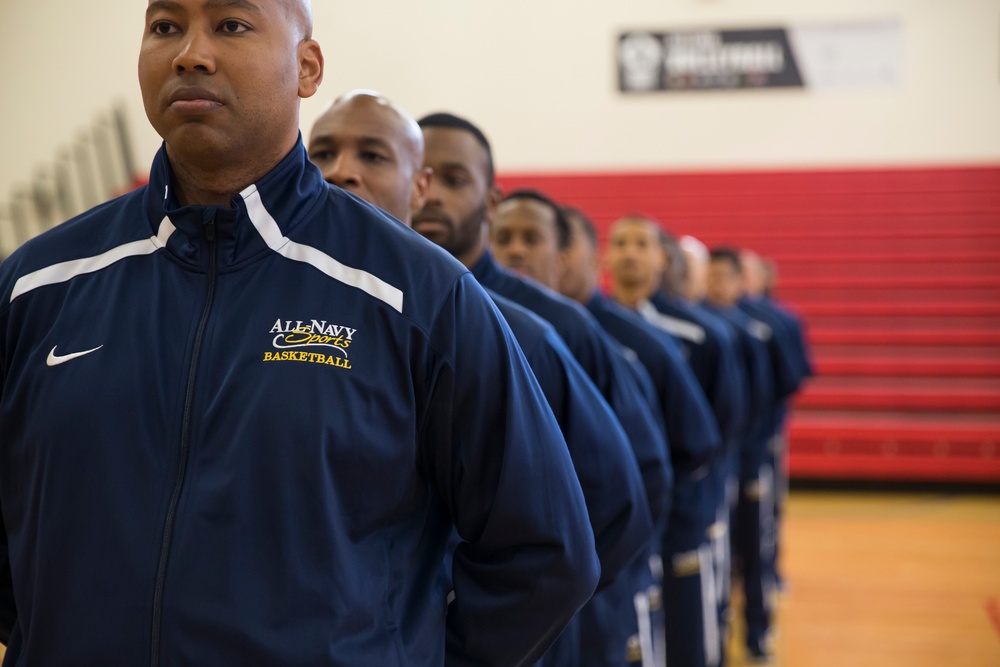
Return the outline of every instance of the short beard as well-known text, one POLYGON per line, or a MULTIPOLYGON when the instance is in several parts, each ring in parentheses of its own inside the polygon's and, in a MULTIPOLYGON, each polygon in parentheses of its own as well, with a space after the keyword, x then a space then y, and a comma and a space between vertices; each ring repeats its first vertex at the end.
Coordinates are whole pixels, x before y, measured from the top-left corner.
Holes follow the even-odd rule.
POLYGON ((485 201, 467 216, 453 225, 453 236, 442 247, 454 257, 459 258, 465 255, 480 242, 482 231, 482 224, 486 217, 487 204, 485 201))

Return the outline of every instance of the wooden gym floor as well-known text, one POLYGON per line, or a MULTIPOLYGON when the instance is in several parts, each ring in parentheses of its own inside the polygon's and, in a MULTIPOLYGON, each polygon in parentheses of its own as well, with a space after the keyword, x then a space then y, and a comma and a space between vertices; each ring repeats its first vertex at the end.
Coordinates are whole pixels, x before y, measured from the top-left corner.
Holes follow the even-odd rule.
MULTIPOLYGON (((789 591, 778 601, 774 665, 780 667, 1000 667, 1000 496, 976 496, 941 494, 835 493, 798 491, 789 497, 784 528, 784 571, 789 591)), ((729 653, 729 667, 746 666, 737 624, 729 653)))
MULTIPOLYGON (((789 590, 778 601, 774 666, 786 667, 1000 667, 1000 496, 936 494, 840 493, 798 491, 789 496, 784 529, 784 571, 789 590)), ((730 641, 730 667, 748 665, 738 636, 730 641)))

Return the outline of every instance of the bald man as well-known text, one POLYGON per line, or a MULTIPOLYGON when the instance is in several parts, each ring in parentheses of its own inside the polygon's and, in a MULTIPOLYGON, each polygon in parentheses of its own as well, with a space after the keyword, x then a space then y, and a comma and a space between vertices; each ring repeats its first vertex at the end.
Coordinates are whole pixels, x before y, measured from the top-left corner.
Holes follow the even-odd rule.
POLYGON ((518 665, 535 661, 594 592, 600 573, 585 502, 561 432, 509 329, 477 282, 457 263, 377 208, 327 183, 308 159, 298 129, 299 100, 315 93, 324 73, 322 51, 310 35, 308 3, 274 0, 152 0, 147 6, 138 66, 146 116, 165 142, 150 167, 150 185, 93 209, 22 246, 0 266, 0 637, 7 646, 6 665, 518 665), (452 603, 441 567, 452 533, 464 541, 454 554, 452 603))
POLYGON ((308 142, 309 158, 321 171, 325 180, 353 193, 408 224, 413 213, 423 207, 432 170, 423 166, 423 134, 413 118, 385 97, 373 91, 356 90, 337 98, 314 123, 308 142))
POLYGON ((683 254, 685 267, 683 292, 685 297, 689 302, 698 303, 705 299, 708 285, 708 275, 710 255, 708 248, 699 240, 691 236, 683 236, 678 243, 678 247, 683 254))
MULTIPOLYGON (((608 405, 551 325, 509 300, 490 292, 497 306, 510 325, 563 432, 584 493, 601 567, 599 590, 610 586, 646 545, 653 528, 645 503, 642 480, 622 427, 608 405)), ((310 144, 315 153, 313 157, 329 182, 353 189, 359 196, 393 213, 406 222, 411 221, 407 207, 424 198, 415 196, 407 202, 403 185, 420 173, 431 173, 429 166, 421 171, 423 138, 415 142, 409 130, 416 125, 406 113, 378 93, 351 93, 335 102, 313 127, 310 144), (359 159, 353 155, 364 150, 378 150, 386 159, 359 159), (399 157, 419 148, 421 154, 416 163, 399 157)), ((540 664, 558 667, 580 664, 580 627, 575 618, 540 664)))

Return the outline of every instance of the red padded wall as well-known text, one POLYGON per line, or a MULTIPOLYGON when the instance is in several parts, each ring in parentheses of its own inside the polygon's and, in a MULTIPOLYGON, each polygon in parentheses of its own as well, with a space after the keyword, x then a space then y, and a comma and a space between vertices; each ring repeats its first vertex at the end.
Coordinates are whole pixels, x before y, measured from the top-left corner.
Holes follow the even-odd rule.
POLYGON ((1000 166, 987 167, 674 173, 670 172, 528 174, 504 173, 499 180, 503 188, 537 187, 562 202, 579 207, 595 220, 603 237, 610 223, 626 213, 641 213, 659 220, 675 233, 696 235, 709 246, 725 243, 753 249, 778 261, 780 276, 778 294, 806 318, 819 372, 799 398, 790 427, 790 474, 800 477, 1000 482, 1000 166))

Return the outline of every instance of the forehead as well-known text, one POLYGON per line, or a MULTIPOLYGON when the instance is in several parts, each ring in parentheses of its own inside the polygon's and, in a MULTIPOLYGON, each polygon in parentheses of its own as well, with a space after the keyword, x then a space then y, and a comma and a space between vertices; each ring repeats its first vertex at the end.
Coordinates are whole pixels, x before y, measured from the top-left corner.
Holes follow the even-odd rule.
POLYGON ((452 163, 461 165, 470 170, 477 169, 485 169, 486 159, 486 152, 484 148, 472 134, 464 130, 456 128, 431 127, 423 129, 426 162, 452 163))
POLYGON ((763 268, 761 260, 757 257, 753 255, 741 255, 741 262, 743 270, 746 272, 757 274, 763 272, 763 268))
POLYGON ((337 104, 319 118, 314 125, 310 137, 311 142, 320 139, 342 141, 370 139, 378 139, 393 144, 401 144, 407 140, 405 122, 388 106, 374 102, 362 101, 359 97, 340 104, 337 104))
POLYGON ((259 14, 271 13, 275 10, 285 10, 288 0, 148 0, 146 13, 149 14, 160 11, 171 12, 192 12, 222 10, 226 9, 233 10, 241 10, 259 14))
POLYGON ((610 232, 610 238, 636 240, 655 241, 657 233, 652 224, 646 221, 637 219, 624 219, 615 223, 610 232))
POLYGON ((686 248, 682 248, 682 252, 687 262, 691 265, 696 265, 700 266, 706 264, 705 259, 703 256, 686 248))
POLYGON ((521 227, 555 228, 555 214, 552 208, 541 202, 529 199, 514 199, 503 202, 497 210, 497 223, 502 224, 517 225, 521 227))
POLYGON ((729 258, 717 258, 715 259, 711 259, 709 266, 712 271, 718 273, 736 273, 736 266, 729 258))

